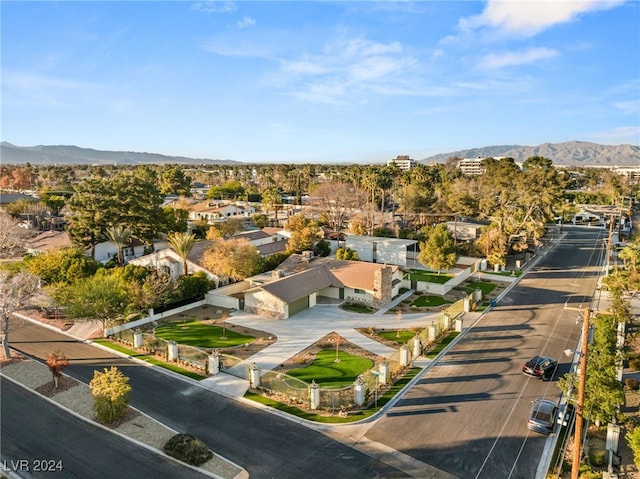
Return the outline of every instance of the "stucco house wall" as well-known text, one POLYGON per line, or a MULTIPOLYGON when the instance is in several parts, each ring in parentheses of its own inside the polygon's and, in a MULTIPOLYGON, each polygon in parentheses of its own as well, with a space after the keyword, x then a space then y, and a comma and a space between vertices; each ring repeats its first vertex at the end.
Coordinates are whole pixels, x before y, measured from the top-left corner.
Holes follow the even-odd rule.
POLYGON ((244 310, 251 313, 276 319, 288 319, 288 306, 285 302, 267 292, 260 289, 245 291, 245 297, 244 310))

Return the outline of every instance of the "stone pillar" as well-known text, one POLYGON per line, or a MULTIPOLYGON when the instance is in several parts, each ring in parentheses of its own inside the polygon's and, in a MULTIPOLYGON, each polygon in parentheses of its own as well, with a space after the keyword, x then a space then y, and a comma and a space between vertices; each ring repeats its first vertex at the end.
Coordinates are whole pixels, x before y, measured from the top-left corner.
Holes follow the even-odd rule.
POLYGON ((354 383, 354 403, 361 407, 364 403, 365 399, 365 381, 363 377, 359 376, 354 383))
POLYGON ((208 368, 209 374, 214 375, 220 372, 220 358, 218 350, 214 350, 212 354, 208 356, 208 368))
POLYGON ((378 369, 379 369, 378 382, 381 384, 386 384, 390 376, 389 371, 390 368, 389 363, 386 359, 379 364, 378 369))
POLYGON ((480 262, 480 267, 481 271, 485 271, 487 268, 487 261, 486 259, 482 259, 480 262))
POLYGON ((310 409, 315 410, 319 408, 320 402, 320 395, 319 386, 313 379, 309 389, 310 409))
POLYGON ((481 301, 482 297, 482 291, 480 288, 476 288, 476 289, 474 292, 474 300, 476 303, 481 301))
POLYGON ((253 362, 251 366, 249 369, 249 377, 250 387, 252 388, 256 388, 260 386, 261 374, 261 368, 254 363, 253 362))
POLYGON ((428 327, 428 338, 429 342, 433 342, 436 340, 437 336, 437 327, 432 323, 433 324, 428 327))
POLYGON ((449 314, 450 313, 444 313, 443 316, 443 328, 445 331, 451 329, 451 318, 449 314))
POLYGON ((463 308, 464 312, 470 312, 471 310, 471 302, 469 298, 470 297, 465 297, 463 303, 463 308))
POLYGON ((174 341, 170 341, 168 344, 168 360, 171 361, 175 361, 177 360, 179 356, 178 347, 177 343, 174 341))
POLYGON ((143 343, 143 336, 141 331, 138 330, 134 332, 134 337, 133 335, 134 340, 133 342, 134 347, 138 348, 142 347, 143 343))
POLYGON ((456 319, 454 322, 455 331, 458 332, 462 332, 463 328, 463 320, 461 319, 456 319))
POLYGON ((500 270, 500 265, 496 264, 495 266, 494 264, 494 272, 499 272, 500 270))
POLYGON ((519 259, 515 261, 515 266, 517 270, 520 270, 521 268, 521 260, 519 259))
POLYGON ((413 337, 413 354, 414 358, 420 356, 422 347, 421 342, 418 336, 413 337))
POLYGON ((409 351, 408 347, 404 344, 400 347, 400 365, 403 367, 408 366, 410 363, 410 358, 409 351))

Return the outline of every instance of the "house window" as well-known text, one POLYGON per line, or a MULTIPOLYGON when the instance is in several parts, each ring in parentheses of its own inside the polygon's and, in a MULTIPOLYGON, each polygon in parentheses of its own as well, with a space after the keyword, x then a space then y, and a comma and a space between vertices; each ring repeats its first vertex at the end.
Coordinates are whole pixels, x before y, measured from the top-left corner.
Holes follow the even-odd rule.
POLYGON ((365 291, 361 289, 355 288, 354 291, 355 294, 366 294, 366 292, 365 291))

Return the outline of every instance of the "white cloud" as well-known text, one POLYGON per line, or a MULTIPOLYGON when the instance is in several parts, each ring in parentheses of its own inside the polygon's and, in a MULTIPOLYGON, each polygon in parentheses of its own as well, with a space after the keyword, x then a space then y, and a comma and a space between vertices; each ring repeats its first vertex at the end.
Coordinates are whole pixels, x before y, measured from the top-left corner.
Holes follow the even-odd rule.
POLYGON ((497 69, 509 66, 529 64, 541 60, 552 58, 558 56, 559 52, 553 49, 542 47, 530 48, 518 51, 513 51, 501 53, 494 53, 487 55, 480 60, 479 67, 483 69, 497 69))
POLYGON ((622 4, 626 0, 540 0, 532 1, 498 0, 489 0, 481 14, 460 19, 458 27, 464 32, 481 28, 488 28, 500 31, 502 33, 527 37, 535 35, 540 32, 555 25, 572 21, 583 14, 594 11, 610 9, 622 4))
POLYGON ((237 22, 237 26, 240 28, 244 28, 255 25, 257 23, 256 22, 253 18, 245 16, 241 20, 237 22))
POLYGON ((592 135, 595 138, 611 141, 636 145, 640 144, 640 126, 623 126, 596 133, 592 135))
POLYGON ((195 2, 191 7, 192 10, 198 11, 206 13, 228 13, 236 10, 237 8, 236 4, 232 1, 220 0, 207 0, 209 1, 195 2))

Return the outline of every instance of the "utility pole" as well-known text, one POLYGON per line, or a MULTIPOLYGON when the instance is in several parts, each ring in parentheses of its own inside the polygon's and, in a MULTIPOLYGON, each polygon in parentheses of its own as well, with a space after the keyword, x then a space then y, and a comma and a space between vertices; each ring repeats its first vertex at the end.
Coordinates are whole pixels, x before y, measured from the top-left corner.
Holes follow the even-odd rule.
POLYGON ((574 442, 573 456, 571 474, 571 479, 578 479, 582 445, 583 415, 586 379, 587 361, 588 342, 589 330, 590 312, 589 308, 584 308, 584 314, 581 343, 580 362, 580 370, 576 411, 575 431, 574 442))

